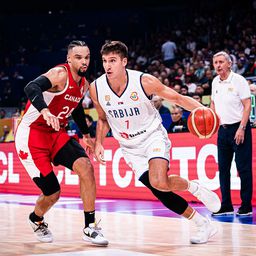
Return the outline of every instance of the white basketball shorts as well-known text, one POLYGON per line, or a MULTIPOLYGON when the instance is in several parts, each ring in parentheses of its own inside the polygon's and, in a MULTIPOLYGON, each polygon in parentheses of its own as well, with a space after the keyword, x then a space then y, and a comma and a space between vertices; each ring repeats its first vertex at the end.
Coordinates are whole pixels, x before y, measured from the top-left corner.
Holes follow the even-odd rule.
POLYGON ((155 158, 160 158, 170 161, 170 153, 171 143, 168 137, 167 131, 165 130, 163 126, 159 126, 159 128, 155 131, 149 135, 147 137, 142 143, 127 147, 123 144, 120 146, 125 160, 128 165, 134 172, 138 179, 145 171, 149 170, 149 160, 155 158))

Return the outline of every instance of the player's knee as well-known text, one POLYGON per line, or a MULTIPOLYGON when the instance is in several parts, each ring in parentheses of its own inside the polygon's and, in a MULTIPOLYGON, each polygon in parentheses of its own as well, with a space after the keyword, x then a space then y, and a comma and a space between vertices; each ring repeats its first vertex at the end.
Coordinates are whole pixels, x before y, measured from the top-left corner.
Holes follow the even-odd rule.
POLYGON ((93 167, 89 158, 82 157, 78 159, 77 159, 74 164, 73 166, 73 170, 77 173, 80 179, 90 178, 94 177, 94 171, 93 167))
POLYGON ((46 176, 40 175, 40 177, 34 177, 33 180, 35 183, 41 190, 44 196, 50 196, 55 194, 59 194, 60 192, 60 185, 56 176, 54 172, 52 171, 46 176))

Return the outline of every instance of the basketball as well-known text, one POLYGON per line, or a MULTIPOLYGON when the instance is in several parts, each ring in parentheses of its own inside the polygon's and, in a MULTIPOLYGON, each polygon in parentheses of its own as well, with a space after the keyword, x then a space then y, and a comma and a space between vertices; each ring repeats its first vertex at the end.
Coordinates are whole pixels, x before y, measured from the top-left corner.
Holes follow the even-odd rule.
POLYGON ((187 123, 189 131, 194 135, 202 139, 206 138, 210 138, 212 135, 216 133, 219 127, 219 119, 217 115, 212 109, 204 107, 199 107, 191 111, 191 112, 188 118, 187 123))

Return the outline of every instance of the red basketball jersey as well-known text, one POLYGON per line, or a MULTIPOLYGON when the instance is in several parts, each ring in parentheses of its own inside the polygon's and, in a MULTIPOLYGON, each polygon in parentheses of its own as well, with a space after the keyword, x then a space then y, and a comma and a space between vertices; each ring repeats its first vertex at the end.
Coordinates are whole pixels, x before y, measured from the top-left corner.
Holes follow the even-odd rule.
MULTIPOLYGON (((70 68, 68 64, 61 64, 57 66, 64 66, 68 73, 68 78, 64 90, 57 92, 49 92, 47 91, 43 92, 43 96, 46 103, 49 109, 52 114, 59 118, 60 123, 61 127, 65 127, 68 122, 68 118, 76 107, 84 95, 85 91, 85 82, 86 82, 85 78, 82 78, 79 86, 74 80, 71 73, 70 68)), ((53 127, 48 126, 46 122, 36 108, 32 105, 30 101, 28 101, 21 121, 22 123, 31 127, 35 127, 49 130, 53 130, 53 127)))

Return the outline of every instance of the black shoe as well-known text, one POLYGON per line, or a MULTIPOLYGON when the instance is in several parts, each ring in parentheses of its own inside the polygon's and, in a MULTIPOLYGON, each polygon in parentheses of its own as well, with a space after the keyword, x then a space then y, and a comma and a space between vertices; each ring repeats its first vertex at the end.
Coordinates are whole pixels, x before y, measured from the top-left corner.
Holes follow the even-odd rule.
POLYGON ((230 215, 234 214, 234 210, 232 206, 230 207, 221 206, 221 208, 218 212, 212 213, 212 216, 219 216, 230 215))
POLYGON ((236 214, 237 215, 241 216, 252 215, 252 207, 250 206, 241 206, 238 210, 236 214))

